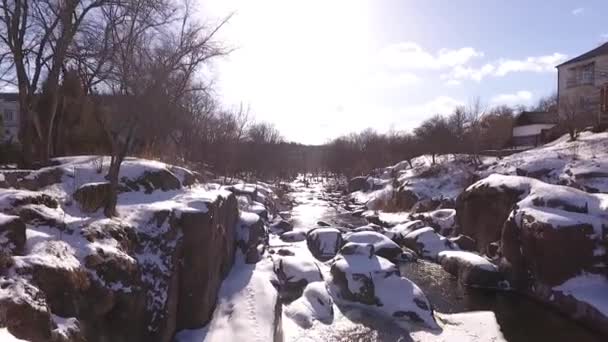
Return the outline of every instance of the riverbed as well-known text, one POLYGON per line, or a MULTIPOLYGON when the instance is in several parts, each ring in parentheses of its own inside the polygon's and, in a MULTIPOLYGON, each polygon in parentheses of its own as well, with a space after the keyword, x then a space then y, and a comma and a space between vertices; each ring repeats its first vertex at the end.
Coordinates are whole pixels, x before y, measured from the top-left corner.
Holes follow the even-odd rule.
MULTIPOLYGON (((603 341, 602 337, 583 326, 541 304, 511 292, 494 291, 468 288, 461 286, 455 278, 443 270, 441 266, 424 260, 400 265, 401 274, 416 283, 425 293, 437 312, 450 314, 480 311, 488 311, 493 312, 505 340, 512 342, 536 341, 569 342, 592 342, 603 341)), ((390 322, 370 312, 356 308, 339 308, 333 323, 329 326, 318 324, 307 330, 286 326, 286 341, 412 341, 419 340, 415 334, 409 334, 390 322)), ((327 181, 299 180, 292 184, 293 191, 290 195, 294 203, 291 214, 295 229, 311 229, 317 226, 317 221, 325 221, 333 226, 346 227, 360 226, 367 223, 364 219, 354 216, 343 207, 344 202, 339 192, 328 186, 327 181)), ((481 337, 472 340, 485 340, 481 337)))

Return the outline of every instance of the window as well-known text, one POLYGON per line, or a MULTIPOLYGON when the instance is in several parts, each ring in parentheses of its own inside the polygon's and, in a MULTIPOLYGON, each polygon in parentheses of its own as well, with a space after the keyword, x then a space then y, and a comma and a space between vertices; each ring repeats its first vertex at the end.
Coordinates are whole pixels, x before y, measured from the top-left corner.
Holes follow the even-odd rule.
POLYGON ((581 66, 568 69, 567 87, 574 87, 584 85, 593 85, 595 80, 595 62, 581 66))
POLYGON ((6 110, 4 114, 5 123, 6 122, 12 122, 14 119, 14 111, 10 110, 6 110))
POLYGON ((581 80, 580 84, 593 84, 594 82, 594 62, 589 64, 581 67, 580 70, 580 78, 581 80))

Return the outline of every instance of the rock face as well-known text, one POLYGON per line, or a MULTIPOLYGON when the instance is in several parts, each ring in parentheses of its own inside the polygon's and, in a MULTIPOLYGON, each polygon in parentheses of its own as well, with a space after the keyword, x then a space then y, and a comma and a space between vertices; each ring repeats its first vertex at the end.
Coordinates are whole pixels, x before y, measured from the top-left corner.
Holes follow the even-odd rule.
MULTIPOLYGON (((583 275, 603 279, 604 288, 608 290, 608 274, 606 246, 608 219, 605 212, 608 205, 608 194, 591 194, 569 187, 548 184, 528 177, 492 175, 467 189, 468 195, 463 195, 461 204, 466 210, 473 210, 468 205, 475 203, 481 216, 490 221, 483 212, 487 206, 498 215, 497 207, 492 202, 496 201, 505 204, 501 210, 506 210, 508 202, 514 201, 503 225, 500 243, 500 269, 512 288, 545 302, 563 312, 601 331, 606 331, 607 315, 593 307, 593 302, 587 303, 574 297, 561 294, 556 289, 583 275), (482 206, 484 199, 483 193, 488 195, 486 207, 482 206)), ((469 212, 460 219, 464 219, 469 213, 472 217, 474 212, 469 212)), ((577 290, 585 292, 585 288, 577 290)))
POLYGON ((461 234, 466 235, 472 238, 476 241, 476 250, 481 253, 485 253, 490 243, 500 240, 502 228, 514 205, 518 202, 523 190, 517 187, 517 184, 510 183, 506 183, 495 186, 491 183, 482 180, 472 185, 459 195, 456 201, 456 215, 457 227, 456 234, 461 234))
POLYGON ((308 248, 315 258, 322 261, 326 261, 334 257, 343 245, 343 240, 341 231, 335 228, 316 228, 308 232, 306 239, 308 248))
POLYGON ((103 207, 107 202, 111 191, 111 187, 109 182, 101 182, 99 183, 90 183, 84 184, 77 189, 73 196, 75 200, 79 203, 81 209, 85 212, 94 212, 103 207))
POLYGON ((404 188, 403 186, 398 188, 395 194, 395 204, 398 209, 407 211, 411 209, 419 200, 419 198, 412 190, 404 188))
POLYGON ((366 191, 370 190, 370 185, 367 180, 367 177, 355 177, 351 179, 350 179, 348 183, 348 192, 351 193, 357 191, 366 191))
MULTIPOLYGON (((22 188, 41 189, 74 175, 91 181, 70 194, 71 185, 62 184, 47 192, 0 188, 0 272, 11 275, 11 279, 0 278, 0 326, 5 327, 16 337, 34 341, 70 342, 123 341, 172 341, 177 329, 199 328, 209 321, 214 310, 220 284, 230 271, 234 260, 237 222, 239 214, 235 196, 223 190, 212 191, 202 188, 182 189, 181 180, 162 163, 128 158, 121 170, 121 191, 128 191, 129 204, 118 202, 119 217, 108 218, 87 214, 103 206, 107 189, 102 174, 93 169, 89 157, 71 157, 61 160, 74 165, 59 165, 37 171, 13 172, 10 181, 22 188), (73 197, 79 205, 73 207, 68 199, 73 197)), ((255 251, 257 256, 258 229, 248 229, 249 236, 247 252, 255 251)), ((185 172, 179 172, 186 182, 185 172)))
POLYGON ((24 222, 17 216, 7 215, 0 213, 0 237, 4 237, 0 241, 0 250, 9 252, 12 254, 22 254, 24 250, 26 239, 26 230, 24 222))
POLYGON ((184 212, 177 224, 182 228, 183 236, 183 255, 180 261, 179 299, 177 309, 177 330, 196 328, 204 325, 209 321, 214 309, 218 291, 222 281, 227 275, 234 261, 235 242, 235 228, 238 218, 237 202, 233 195, 226 198, 218 197, 216 201, 208 204, 206 212, 184 212))
POLYGON ((45 301, 43 293, 31 285, 20 280, 10 279, 4 277, 0 277, 0 321, 8 328, 9 332, 18 338, 36 342, 41 342, 50 341, 51 337, 52 323, 50 313, 45 301))

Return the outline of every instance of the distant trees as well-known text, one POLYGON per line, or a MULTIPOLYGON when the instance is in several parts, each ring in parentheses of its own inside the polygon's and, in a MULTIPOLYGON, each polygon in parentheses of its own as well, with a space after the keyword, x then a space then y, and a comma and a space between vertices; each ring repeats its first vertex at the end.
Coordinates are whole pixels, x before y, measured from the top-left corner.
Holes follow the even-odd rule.
POLYGON ((430 155, 432 163, 436 164, 438 155, 465 153, 473 156, 473 162, 478 163, 480 152, 489 149, 499 149, 505 147, 509 142, 511 138, 514 115, 514 109, 507 106, 501 106, 485 109, 480 100, 476 99, 466 106, 458 106, 448 116, 436 115, 424 121, 410 133, 404 132, 390 132, 386 134, 380 134, 369 129, 357 134, 352 134, 335 139, 328 144, 326 155, 326 165, 332 172, 349 176, 366 173, 375 168, 406 160, 412 168, 412 159, 422 155, 430 155))

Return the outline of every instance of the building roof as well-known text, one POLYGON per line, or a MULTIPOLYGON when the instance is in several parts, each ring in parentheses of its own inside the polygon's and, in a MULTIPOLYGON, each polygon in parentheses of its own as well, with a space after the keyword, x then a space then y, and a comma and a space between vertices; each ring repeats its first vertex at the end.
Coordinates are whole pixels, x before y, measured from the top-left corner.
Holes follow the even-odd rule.
POLYGON ((4 93, 0 92, 0 100, 12 102, 17 102, 19 94, 17 93, 4 93))
POLYGON ((587 52, 583 54, 569 60, 557 66, 557 68, 561 67, 562 66, 574 63, 583 61, 599 56, 603 55, 608 54, 608 42, 607 42, 598 47, 587 52))
POLYGON ((515 117, 515 121, 514 126, 521 126, 537 124, 556 124, 558 119, 557 113, 553 112, 533 111, 523 111, 515 117))

